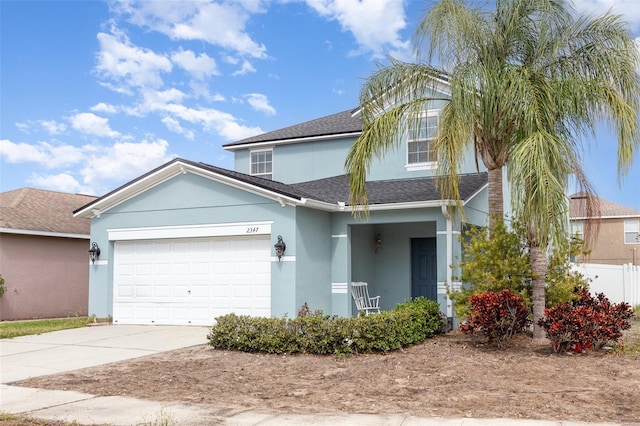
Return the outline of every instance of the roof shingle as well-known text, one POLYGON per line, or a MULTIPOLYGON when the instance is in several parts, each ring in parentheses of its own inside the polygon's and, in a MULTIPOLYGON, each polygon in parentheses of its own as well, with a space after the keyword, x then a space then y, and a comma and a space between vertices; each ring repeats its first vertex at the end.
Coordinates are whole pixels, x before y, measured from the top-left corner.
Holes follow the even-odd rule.
POLYGON ((74 218, 72 214, 74 210, 97 198, 93 196, 66 193, 30 188, 21 188, 14 190, 0 193, 0 228, 31 231, 86 235, 90 235, 90 223, 89 219, 74 218))
MULTIPOLYGON (((600 198, 598 198, 600 213, 601 218, 624 216, 636 216, 640 217, 640 211, 628 207, 600 198)), ((581 193, 577 193, 570 196, 570 218, 581 218, 587 216, 587 207, 585 195, 581 193)))

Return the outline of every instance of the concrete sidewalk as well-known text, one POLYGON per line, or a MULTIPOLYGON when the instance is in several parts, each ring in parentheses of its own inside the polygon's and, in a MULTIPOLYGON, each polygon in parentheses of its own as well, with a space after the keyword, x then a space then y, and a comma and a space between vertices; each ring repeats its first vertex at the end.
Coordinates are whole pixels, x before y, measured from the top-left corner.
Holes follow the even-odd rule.
MULTIPOLYGON (((25 415, 43 419, 73 421, 82 424, 135 425, 141 424, 156 425, 208 425, 219 424, 245 426, 256 425, 274 426, 279 425, 328 425, 433 426, 437 425, 450 426, 562 426, 595 425, 594 423, 499 419, 470 419, 423 418, 402 415, 330 414, 288 414, 257 409, 239 410, 174 403, 164 403, 117 396, 103 397, 72 391, 35 389, 13 386, 8 383, 32 377, 58 373, 120 361, 205 343, 208 331, 205 327, 147 326, 107 325, 67 330, 39 335, 0 340, 0 412, 25 415)), ((617 425, 614 423, 599 423, 598 425, 617 425)))

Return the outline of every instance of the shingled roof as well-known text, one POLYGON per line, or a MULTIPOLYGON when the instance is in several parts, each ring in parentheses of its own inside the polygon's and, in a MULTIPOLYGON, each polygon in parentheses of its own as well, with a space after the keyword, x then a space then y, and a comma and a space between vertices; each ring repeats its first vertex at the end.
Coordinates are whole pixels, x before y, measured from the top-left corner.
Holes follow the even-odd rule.
POLYGON ((3 230, 26 231, 37 234, 42 233, 90 235, 90 223, 89 219, 74 218, 72 214, 74 210, 96 199, 94 196, 66 193, 30 188, 22 188, 0 193, 0 226, 3 230))
MULTIPOLYGON (((620 217, 640 217, 640 211, 600 198, 598 198, 601 218, 620 217)), ((577 193, 570 196, 570 218, 583 218, 587 216, 586 201, 585 195, 581 193, 577 193)))
POLYGON ((258 143, 284 141, 285 140, 326 136, 337 136, 343 134, 347 135, 361 132, 363 127, 361 115, 357 112, 357 108, 341 112, 284 128, 243 139, 223 146, 226 149, 232 149, 241 146, 258 143))
MULTIPOLYGON (((381 204, 390 204, 433 201, 441 200, 441 194, 434 177, 373 181, 366 182, 367 199, 370 205, 381 204)), ((295 184, 292 187, 312 195, 315 200, 331 203, 345 202, 345 205, 349 205, 349 185, 347 174, 323 179, 295 184)), ((483 187, 488 182, 488 173, 463 174, 459 176, 459 185, 461 200, 466 201, 483 187)))

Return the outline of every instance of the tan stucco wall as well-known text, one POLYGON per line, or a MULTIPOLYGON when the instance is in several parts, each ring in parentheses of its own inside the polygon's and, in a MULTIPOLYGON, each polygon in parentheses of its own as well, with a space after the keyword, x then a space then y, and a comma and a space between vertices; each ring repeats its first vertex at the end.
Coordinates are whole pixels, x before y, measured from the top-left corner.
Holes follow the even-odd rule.
POLYGON ((603 219, 600 224, 599 231, 594 243, 591 248, 591 253, 586 257, 578 257, 579 262, 602 264, 611 264, 618 265, 631 263, 640 264, 640 244, 624 244, 624 219, 603 219))
POLYGON ((86 239, 49 237, 0 233, 0 273, 5 281, 6 292, 0 299, 0 320, 65 317, 79 315, 87 315, 88 307, 89 257, 88 255, 89 243, 86 239))

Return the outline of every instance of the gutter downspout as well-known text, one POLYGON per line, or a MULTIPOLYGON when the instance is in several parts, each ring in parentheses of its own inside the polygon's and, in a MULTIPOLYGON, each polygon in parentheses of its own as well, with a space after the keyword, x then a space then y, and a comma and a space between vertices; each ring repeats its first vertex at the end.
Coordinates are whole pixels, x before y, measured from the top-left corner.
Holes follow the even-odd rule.
MULTIPOLYGON (((450 266, 453 264, 453 229, 452 216, 450 213, 447 205, 443 204, 441 207, 442 213, 446 220, 446 257, 447 261, 446 270, 446 285, 448 286, 452 284, 452 270, 450 266)), ((448 320, 453 318, 453 309, 451 300, 449 298, 448 294, 445 294, 447 308, 447 312, 446 312, 448 320)))

